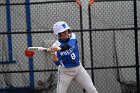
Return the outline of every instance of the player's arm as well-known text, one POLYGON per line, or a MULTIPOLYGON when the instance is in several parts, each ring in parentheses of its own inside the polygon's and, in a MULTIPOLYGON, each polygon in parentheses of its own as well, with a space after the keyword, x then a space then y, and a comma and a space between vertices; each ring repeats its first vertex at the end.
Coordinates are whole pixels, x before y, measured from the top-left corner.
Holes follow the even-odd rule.
POLYGON ((64 51, 69 49, 70 47, 70 45, 68 44, 66 44, 62 46, 53 46, 52 49, 54 51, 64 51))
POLYGON ((60 47, 60 51, 64 51, 69 49, 71 47, 77 43, 76 36, 74 33, 70 33, 72 34, 70 38, 70 42, 69 40, 68 44, 66 44, 60 47))
POLYGON ((51 52, 50 52, 52 56, 52 61, 58 66, 60 63, 60 55, 55 51, 51 52))
POLYGON ((58 60, 56 53, 55 51, 53 54, 52 52, 52 60, 55 62, 59 61, 58 60))
POLYGON ((76 35, 73 33, 71 33, 71 35, 70 39, 68 43, 62 46, 60 46, 60 45, 57 41, 54 45, 53 43, 53 50, 56 51, 60 51, 58 50, 63 51, 68 50, 68 49, 77 43, 76 35))

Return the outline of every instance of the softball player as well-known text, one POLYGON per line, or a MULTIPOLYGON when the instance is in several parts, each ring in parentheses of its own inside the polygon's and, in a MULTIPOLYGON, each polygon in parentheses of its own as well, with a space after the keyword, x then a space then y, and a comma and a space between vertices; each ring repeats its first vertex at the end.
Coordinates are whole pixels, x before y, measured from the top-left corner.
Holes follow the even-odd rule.
POLYGON ((71 83, 72 79, 73 80, 80 84, 88 93, 98 93, 95 87, 92 82, 91 78, 90 77, 80 62, 79 55, 78 45, 77 41, 76 36, 73 32, 70 31, 70 27, 68 26, 66 22, 62 21, 58 21, 60 22, 55 23, 53 27, 53 30, 56 35, 58 35, 58 39, 52 46, 52 51, 50 53, 52 54, 52 58, 54 62, 58 67, 59 65, 58 72, 58 76, 57 89, 57 93, 66 93, 70 83, 71 83))

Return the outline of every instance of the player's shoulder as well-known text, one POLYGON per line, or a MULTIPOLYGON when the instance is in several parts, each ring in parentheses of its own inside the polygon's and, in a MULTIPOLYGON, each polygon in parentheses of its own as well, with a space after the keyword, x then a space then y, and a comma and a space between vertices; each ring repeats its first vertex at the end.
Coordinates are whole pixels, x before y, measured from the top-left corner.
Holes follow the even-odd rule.
POLYGON ((69 39, 76 39, 76 34, 72 32, 71 34, 71 38, 69 39))
POLYGON ((52 46, 60 46, 62 44, 58 41, 60 40, 56 40, 53 44, 52 46))

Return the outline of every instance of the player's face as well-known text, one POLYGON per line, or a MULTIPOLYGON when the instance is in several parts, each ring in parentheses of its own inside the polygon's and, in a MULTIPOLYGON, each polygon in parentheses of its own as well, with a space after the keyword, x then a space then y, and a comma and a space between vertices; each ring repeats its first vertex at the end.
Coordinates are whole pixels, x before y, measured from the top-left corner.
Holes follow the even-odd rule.
POLYGON ((69 38, 69 31, 67 30, 61 33, 59 33, 59 35, 60 39, 65 40, 69 38))

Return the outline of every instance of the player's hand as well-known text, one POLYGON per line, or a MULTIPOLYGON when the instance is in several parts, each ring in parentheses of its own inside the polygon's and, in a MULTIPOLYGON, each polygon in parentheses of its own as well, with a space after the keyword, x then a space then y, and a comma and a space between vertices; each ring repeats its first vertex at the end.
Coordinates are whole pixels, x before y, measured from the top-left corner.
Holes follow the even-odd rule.
POLYGON ((54 54, 56 54, 56 51, 49 51, 49 53, 53 55, 54 54))
POLYGON ((61 48, 57 46, 54 46, 50 48, 48 52, 51 54, 55 54, 57 51, 61 50, 61 48))
POLYGON ((54 47, 53 45, 52 50, 57 51, 61 50, 61 47, 55 46, 54 47))
POLYGON ((53 50, 52 46, 51 48, 48 48, 47 52, 51 53, 49 54, 53 54, 57 51, 53 50))

